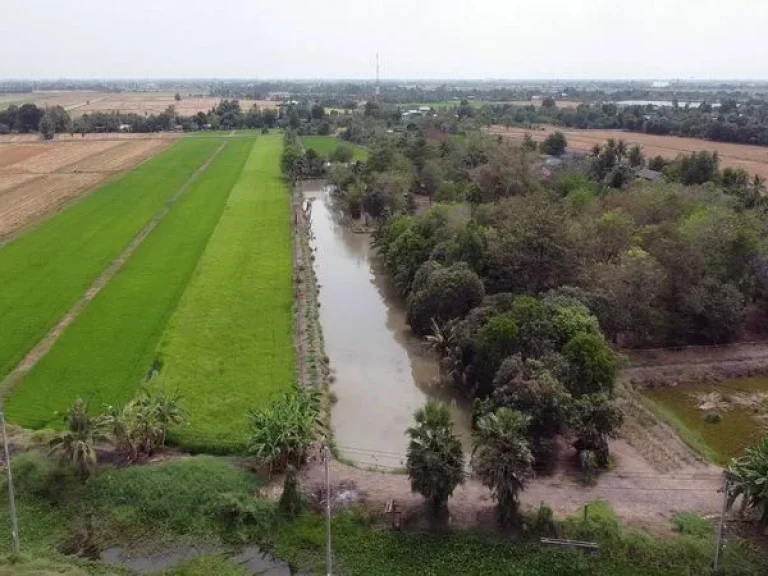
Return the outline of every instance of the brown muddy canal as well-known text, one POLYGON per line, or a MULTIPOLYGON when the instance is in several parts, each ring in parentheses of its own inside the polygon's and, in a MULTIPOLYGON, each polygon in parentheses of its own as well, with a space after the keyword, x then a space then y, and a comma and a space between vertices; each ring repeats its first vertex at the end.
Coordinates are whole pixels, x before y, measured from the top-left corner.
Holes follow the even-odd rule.
POLYGON ((312 202, 311 224, 315 254, 315 269, 320 287, 320 316, 326 351, 336 378, 332 388, 338 400, 333 409, 332 422, 336 443, 343 458, 363 465, 391 469, 404 467, 407 442, 404 430, 413 423, 413 413, 430 397, 440 398, 451 407, 456 432, 468 448, 470 433, 470 414, 467 402, 459 402, 449 391, 439 388, 437 359, 424 343, 412 334, 407 324, 404 303, 389 280, 370 244, 370 234, 353 233, 339 218, 328 191, 320 180, 302 184, 305 199, 312 202))

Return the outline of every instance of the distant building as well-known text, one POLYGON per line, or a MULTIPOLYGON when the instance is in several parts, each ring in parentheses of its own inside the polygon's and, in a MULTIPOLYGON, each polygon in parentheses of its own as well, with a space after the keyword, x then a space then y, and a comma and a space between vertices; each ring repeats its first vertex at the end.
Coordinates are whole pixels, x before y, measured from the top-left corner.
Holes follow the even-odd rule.
POLYGON ((119 127, 119 132, 131 132, 132 126, 129 124, 120 124, 119 127))

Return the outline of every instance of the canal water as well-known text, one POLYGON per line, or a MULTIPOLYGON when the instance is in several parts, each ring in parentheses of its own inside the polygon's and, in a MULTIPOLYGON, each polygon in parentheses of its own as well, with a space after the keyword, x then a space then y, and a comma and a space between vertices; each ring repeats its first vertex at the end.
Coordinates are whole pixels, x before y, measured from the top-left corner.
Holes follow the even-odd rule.
POLYGON ((337 398, 332 415, 334 436, 341 456, 360 465, 390 469, 404 468, 407 443, 405 429, 413 423, 413 414, 430 397, 438 398, 450 406, 455 430, 468 450, 471 424, 469 403, 460 401, 450 391, 439 387, 437 358, 431 350, 411 332, 407 324, 404 302, 390 281, 370 243, 370 235, 352 232, 341 220, 333 208, 331 195, 322 181, 309 181, 301 184, 305 200, 312 203, 311 217, 312 245, 316 250, 314 265, 319 285, 320 317, 327 354, 336 379, 331 386, 337 398))

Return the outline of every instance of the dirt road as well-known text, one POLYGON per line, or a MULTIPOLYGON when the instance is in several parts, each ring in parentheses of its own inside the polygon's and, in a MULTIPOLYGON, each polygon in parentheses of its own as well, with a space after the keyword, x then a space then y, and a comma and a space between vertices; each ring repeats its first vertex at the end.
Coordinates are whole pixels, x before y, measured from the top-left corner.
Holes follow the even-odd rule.
MULTIPOLYGON (((611 446, 611 452, 616 462, 615 470, 602 474, 595 485, 587 486, 580 482, 580 475, 573 463, 562 463, 552 475, 539 477, 533 480, 522 494, 521 500, 524 507, 535 510, 542 502, 549 506, 560 516, 571 515, 596 499, 607 501, 626 522, 663 531, 670 530, 669 518, 677 512, 694 511, 705 515, 718 513, 722 501, 717 491, 721 483, 720 469, 700 463, 679 468, 672 472, 662 473, 656 472, 626 440, 615 440, 611 446)), ((412 493, 407 475, 361 470, 333 460, 330 467, 331 482, 334 493, 349 491, 374 512, 382 513, 388 499, 395 499, 407 518, 423 504, 423 497, 412 493)), ((490 491, 473 477, 455 491, 449 502, 452 524, 469 527, 487 522, 493 513, 494 504, 490 491)), ((314 494, 322 490, 324 479, 324 466, 318 461, 314 461, 303 470, 301 482, 304 489, 314 494)))

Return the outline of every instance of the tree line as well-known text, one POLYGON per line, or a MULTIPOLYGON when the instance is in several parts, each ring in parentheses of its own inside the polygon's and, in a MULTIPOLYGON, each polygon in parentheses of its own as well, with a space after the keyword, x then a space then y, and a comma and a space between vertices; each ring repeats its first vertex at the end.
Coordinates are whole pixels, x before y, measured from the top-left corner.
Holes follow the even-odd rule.
POLYGON ((302 134, 329 134, 335 129, 339 115, 337 111, 327 113, 324 107, 317 104, 310 105, 306 102, 274 109, 270 108, 262 109, 255 105, 243 110, 238 100, 223 100, 206 113, 202 111, 190 116, 178 114, 174 105, 157 114, 124 113, 117 111, 88 113, 74 118, 61 106, 40 108, 34 104, 12 105, 0 112, 0 134, 38 132, 44 139, 51 139, 57 133, 81 134, 99 132, 117 132, 123 130, 140 133, 180 130, 186 131, 215 130, 287 128, 302 134))
POLYGON ((484 110, 485 117, 493 123, 528 126, 538 124, 550 124, 581 129, 621 129, 633 132, 661 135, 671 135, 727 142, 768 146, 768 99, 751 99, 740 102, 732 98, 724 98, 718 105, 704 101, 697 107, 680 105, 674 100, 672 106, 641 105, 621 106, 614 103, 583 104, 575 108, 557 108, 553 100, 550 105, 535 106, 491 105, 484 110))

